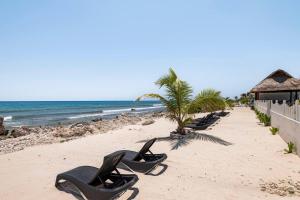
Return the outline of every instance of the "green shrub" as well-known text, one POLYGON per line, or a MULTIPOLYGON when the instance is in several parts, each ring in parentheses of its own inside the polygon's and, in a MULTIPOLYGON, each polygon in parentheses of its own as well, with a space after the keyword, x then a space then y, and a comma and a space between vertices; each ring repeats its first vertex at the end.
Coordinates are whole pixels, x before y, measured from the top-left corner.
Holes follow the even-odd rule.
POLYGON ((262 124, 263 122, 263 113, 258 113, 257 117, 262 124))
POLYGON ((250 100, 248 97, 241 97, 240 99, 240 103, 246 105, 244 104, 249 104, 250 100))
POLYGON ((254 109, 255 112, 257 116, 258 120, 266 126, 270 126, 271 124, 271 117, 270 117, 267 115, 261 112, 256 109, 254 109))
POLYGON ((271 117, 270 117, 265 114, 263 114, 262 117, 262 123, 266 126, 270 126, 271 124, 271 117))
POLYGON ((279 130, 278 128, 272 127, 271 126, 270 130, 272 134, 272 135, 276 135, 279 130))
POLYGON ((254 111, 257 116, 259 113, 259 111, 255 108, 254 107, 254 111))
POLYGON ((284 149, 284 151, 288 154, 293 153, 295 150, 295 144, 293 142, 289 142, 288 144, 287 142, 288 148, 289 149, 284 149))

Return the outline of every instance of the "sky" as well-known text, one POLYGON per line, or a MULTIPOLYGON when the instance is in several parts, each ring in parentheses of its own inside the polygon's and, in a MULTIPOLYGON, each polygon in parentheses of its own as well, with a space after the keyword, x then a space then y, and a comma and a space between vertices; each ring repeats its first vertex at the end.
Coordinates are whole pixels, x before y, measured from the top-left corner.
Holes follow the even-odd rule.
POLYGON ((166 74, 171 66, 183 80, 187 80, 193 88, 195 94, 206 88, 213 88, 222 92, 223 96, 234 97, 248 91, 271 72, 279 68, 283 69, 300 79, 300 1, 283 0, 256 0, 246 1, 212 0, 208 1, 192 0, 183 1, 169 0, 125 0, 13 0, 0 0, 0 101, 19 100, 133 100, 144 93, 155 92, 163 94, 163 90, 156 87, 154 83, 160 76, 166 74))

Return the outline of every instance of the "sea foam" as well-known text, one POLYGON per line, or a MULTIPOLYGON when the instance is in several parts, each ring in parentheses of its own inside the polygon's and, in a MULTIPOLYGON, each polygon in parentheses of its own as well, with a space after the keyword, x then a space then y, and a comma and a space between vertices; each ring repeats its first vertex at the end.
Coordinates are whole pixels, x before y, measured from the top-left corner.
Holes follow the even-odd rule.
POLYGON ((121 109, 104 110, 100 113, 88 114, 84 114, 68 117, 68 119, 75 119, 84 118, 93 117, 109 115, 125 113, 127 113, 135 111, 145 111, 154 109, 163 108, 164 108, 164 106, 158 105, 150 107, 127 108, 121 109))
POLYGON ((4 116, 4 121, 10 121, 14 118, 11 116, 6 116, 5 118, 4 116))
POLYGON ((97 113, 95 114, 85 114, 79 115, 68 117, 68 119, 76 119, 83 118, 94 117, 106 115, 102 113, 97 113))

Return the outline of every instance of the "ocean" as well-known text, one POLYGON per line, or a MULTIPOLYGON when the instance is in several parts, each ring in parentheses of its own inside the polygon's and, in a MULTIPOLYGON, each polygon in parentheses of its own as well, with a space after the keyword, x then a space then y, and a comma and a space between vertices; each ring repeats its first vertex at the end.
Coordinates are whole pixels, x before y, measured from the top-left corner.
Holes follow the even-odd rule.
POLYGON ((134 101, 15 101, 13 102, 0 102, 0 116, 4 117, 4 125, 8 127, 31 126, 38 126, 73 123, 80 121, 87 121, 99 118, 112 118, 123 113, 132 114, 140 114, 157 111, 161 111, 165 108, 157 101, 142 101, 138 102, 134 101))

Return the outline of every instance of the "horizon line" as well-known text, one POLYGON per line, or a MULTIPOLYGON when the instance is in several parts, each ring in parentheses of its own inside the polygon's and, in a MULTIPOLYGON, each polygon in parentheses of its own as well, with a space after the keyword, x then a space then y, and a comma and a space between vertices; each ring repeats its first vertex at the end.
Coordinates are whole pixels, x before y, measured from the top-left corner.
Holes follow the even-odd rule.
MULTIPOLYGON (((84 101, 88 102, 97 101, 138 101, 136 100, 131 100, 122 99, 118 100, 0 100, 0 102, 72 102, 70 101, 75 102, 84 101)), ((150 100, 145 99, 147 100, 139 100, 142 101, 160 101, 158 100, 154 100, 148 99, 150 100)))

